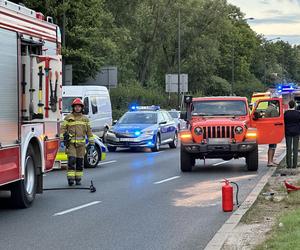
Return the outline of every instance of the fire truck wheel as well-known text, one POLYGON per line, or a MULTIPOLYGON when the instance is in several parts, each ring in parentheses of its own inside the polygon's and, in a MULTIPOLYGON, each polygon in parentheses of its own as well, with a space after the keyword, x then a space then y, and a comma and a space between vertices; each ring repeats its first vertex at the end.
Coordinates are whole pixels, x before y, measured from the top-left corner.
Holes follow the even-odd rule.
POLYGON ((253 151, 249 152, 247 156, 246 157, 246 162, 248 171, 257 171, 258 167, 258 148, 256 145, 256 147, 253 151))
POLYGON ((90 144, 87 148, 87 153, 85 154, 84 161, 84 167, 87 168, 96 168, 98 164, 101 159, 101 150, 96 144, 95 149, 93 152, 90 152, 90 144))
POLYGON ((195 164, 195 159, 189 154, 183 150, 183 147, 181 147, 180 157, 181 171, 184 172, 191 172, 193 167, 195 164))
POLYGON ((177 131, 174 136, 174 138, 172 142, 170 144, 169 142, 169 147, 172 148, 177 148, 178 142, 178 136, 177 131))
POLYGON ((29 146, 29 147, 26 154, 25 163, 25 170, 24 179, 17 182, 12 185, 11 190, 11 199, 14 206, 14 207, 21 208, 26 208, 30 206, 34 200, 35 199, 36 191, 37 180, 36 171, 36 164, 35 159, 34 152, 31 146, 29 146))
POLYGON ((155 144, 151 149, 152 152, 158 152, 160 150, 161 142, 160 136, 158 133, 156 136, 156 140, 155 144))

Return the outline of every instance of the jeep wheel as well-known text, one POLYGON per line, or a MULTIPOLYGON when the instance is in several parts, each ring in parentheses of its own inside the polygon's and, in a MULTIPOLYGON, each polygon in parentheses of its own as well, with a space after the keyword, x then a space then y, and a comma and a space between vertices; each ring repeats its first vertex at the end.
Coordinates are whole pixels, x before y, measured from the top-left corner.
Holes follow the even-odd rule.
POLYGON ((184 172, 191 172, 193 167, 195 164, 195 160, 190 154, 183 150, 183 146, 181 145, 180 157, 181 171, 184 172))
POLYGON ((248 171, 257 171, 258 167, 258 147, 256 146, 254 150, 248 153, 246 157, 246 162, 248 171))

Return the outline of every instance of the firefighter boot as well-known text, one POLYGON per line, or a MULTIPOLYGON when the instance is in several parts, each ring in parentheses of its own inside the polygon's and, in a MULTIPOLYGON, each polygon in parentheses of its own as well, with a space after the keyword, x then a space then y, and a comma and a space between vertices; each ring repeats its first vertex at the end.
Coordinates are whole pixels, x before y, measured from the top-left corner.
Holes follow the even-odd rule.
POLYGON ((68 168, 67 173, 68 185, 71 186, 74 184, 75 178, 75 170, 76 158, 72 156, 69 156, 68 159, 68 168))
POLYGON ((75 177, 76 185, 81 185, 81 179, 83 175, 83 163, 84 159, 82 158, 76 158, 76 168, 75 177))

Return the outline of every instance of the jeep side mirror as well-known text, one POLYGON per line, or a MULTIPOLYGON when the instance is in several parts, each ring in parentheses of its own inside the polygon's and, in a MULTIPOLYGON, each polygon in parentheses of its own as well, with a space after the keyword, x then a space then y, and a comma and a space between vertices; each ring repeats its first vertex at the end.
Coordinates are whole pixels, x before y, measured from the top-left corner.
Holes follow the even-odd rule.
POLYGON ((257 119, 261 118, 260 113, 257 111, 256 110, 253 114, 253 120, 259 120, 257 119))
POLYGON ((118 120, 114 120, 112 124, 113 124, 113 126, 117 124, 118 120))
POLYGON ((181 112, 180 115, 180 119, 182 119, 186 121, 187 119, 187 112, 185 111, 183 112, 181 112))

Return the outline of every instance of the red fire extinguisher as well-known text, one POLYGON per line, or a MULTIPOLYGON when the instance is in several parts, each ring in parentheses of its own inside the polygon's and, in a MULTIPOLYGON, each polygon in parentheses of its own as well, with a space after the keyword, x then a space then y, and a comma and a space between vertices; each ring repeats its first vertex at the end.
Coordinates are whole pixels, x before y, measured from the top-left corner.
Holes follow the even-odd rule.
POLYGON ((239 208, 238 196, 239 188, 237 183, 229 181, 230 180, 225 179, 224 181, 224 185, 222 187, 222 207, 224 212, 232 212, 234 204, 233 203, 233 188, 231 184, 231 183, 235 185, 236 185, 237 190, 236 195, 236 204, 239 208))

